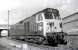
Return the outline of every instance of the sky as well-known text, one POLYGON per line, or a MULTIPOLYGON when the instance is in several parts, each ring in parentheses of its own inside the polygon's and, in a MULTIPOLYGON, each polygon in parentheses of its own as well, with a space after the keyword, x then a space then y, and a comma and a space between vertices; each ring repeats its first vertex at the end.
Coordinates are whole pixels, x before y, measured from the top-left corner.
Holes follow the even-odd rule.
POLYGON ((78 5, 77 7, 78 3, 78 0, 0 0, 0 25, 3 24, 8 24, 8 9, 9 11, 9 24, 11 24, 11 25, 16 23, 20 21, 21 20, 25 19, 25 18, 30 16, 43 9, 48 8, 55 8, 59 10, 60 12, 60 16, 63 18, 70 15, 71 14, 76 13, 74 12, 78 12, 78 5))

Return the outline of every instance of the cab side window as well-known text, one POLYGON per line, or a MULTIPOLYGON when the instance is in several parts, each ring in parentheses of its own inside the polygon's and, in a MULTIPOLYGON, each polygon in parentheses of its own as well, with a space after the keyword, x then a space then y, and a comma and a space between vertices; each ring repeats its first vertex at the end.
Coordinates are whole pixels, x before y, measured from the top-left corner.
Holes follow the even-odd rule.
POLYGON ((38 13, 40 14, 37 14, 37 19, 36 17, 37 21, 42 21, 43 20, 42 13, 38 13))

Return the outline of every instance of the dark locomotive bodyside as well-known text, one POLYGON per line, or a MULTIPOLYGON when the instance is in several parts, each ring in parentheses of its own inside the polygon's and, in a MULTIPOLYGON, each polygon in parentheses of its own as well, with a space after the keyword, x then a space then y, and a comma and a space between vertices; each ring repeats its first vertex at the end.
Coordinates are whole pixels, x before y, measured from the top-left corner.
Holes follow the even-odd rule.
POLYGON ((60 16, 59 18, 59 11, 56 9, 49 8, 45 9, 35 14, 30 17, 29 17, 22 21, 14 25, 10 28, 11 37, 15 39, 17 39, 30 42, 32 43, 41 44, 48 44, 53 46, 56 45, 63 43, 61 44, 66 44, 67 43, 64 39, 64 34, 62 28, 62 20, 60 16))

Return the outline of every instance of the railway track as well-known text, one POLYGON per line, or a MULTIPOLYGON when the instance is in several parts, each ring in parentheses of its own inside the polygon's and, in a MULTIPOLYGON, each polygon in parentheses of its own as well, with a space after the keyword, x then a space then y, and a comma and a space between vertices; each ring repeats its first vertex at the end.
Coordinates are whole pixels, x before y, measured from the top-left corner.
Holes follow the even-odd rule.
MULTIPOLYGON (((78 46, 78 42, 77 44, 78 40, 78 36, 67 36, 64 38, 66 38, 68 43, 66 44, 68 45, 58 45, 58 47, 54 47, 46 45, 40 45, 32 43, 24 42, 26 41, 15 40, 13 41, 17 41, 23 44, 27 44, 27 45, 32 47, 29 47, 33 49, 31 50, 34 50, 34 48, 37 48, 41 50, 75 50, 73 49, 77 50, 78 46)), ((13 39, 12 38, 12 40, 13 40, 13 39)))

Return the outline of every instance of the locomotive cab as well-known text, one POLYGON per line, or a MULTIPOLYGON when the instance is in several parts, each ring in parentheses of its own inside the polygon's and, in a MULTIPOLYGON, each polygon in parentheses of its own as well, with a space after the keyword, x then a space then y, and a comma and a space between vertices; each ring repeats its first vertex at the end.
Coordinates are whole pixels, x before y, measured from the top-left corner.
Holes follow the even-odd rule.
POLYGON ((46 34, 52 33, 61 32, 62 30, 62 24, 61 26, 62 22, 62 19, 59 15, 59 11, 56 9, 49 9, 48 7, 48 9, 44 11, 44 16, 45 20, 44 25, 44 36, 46 36, 46 34))

